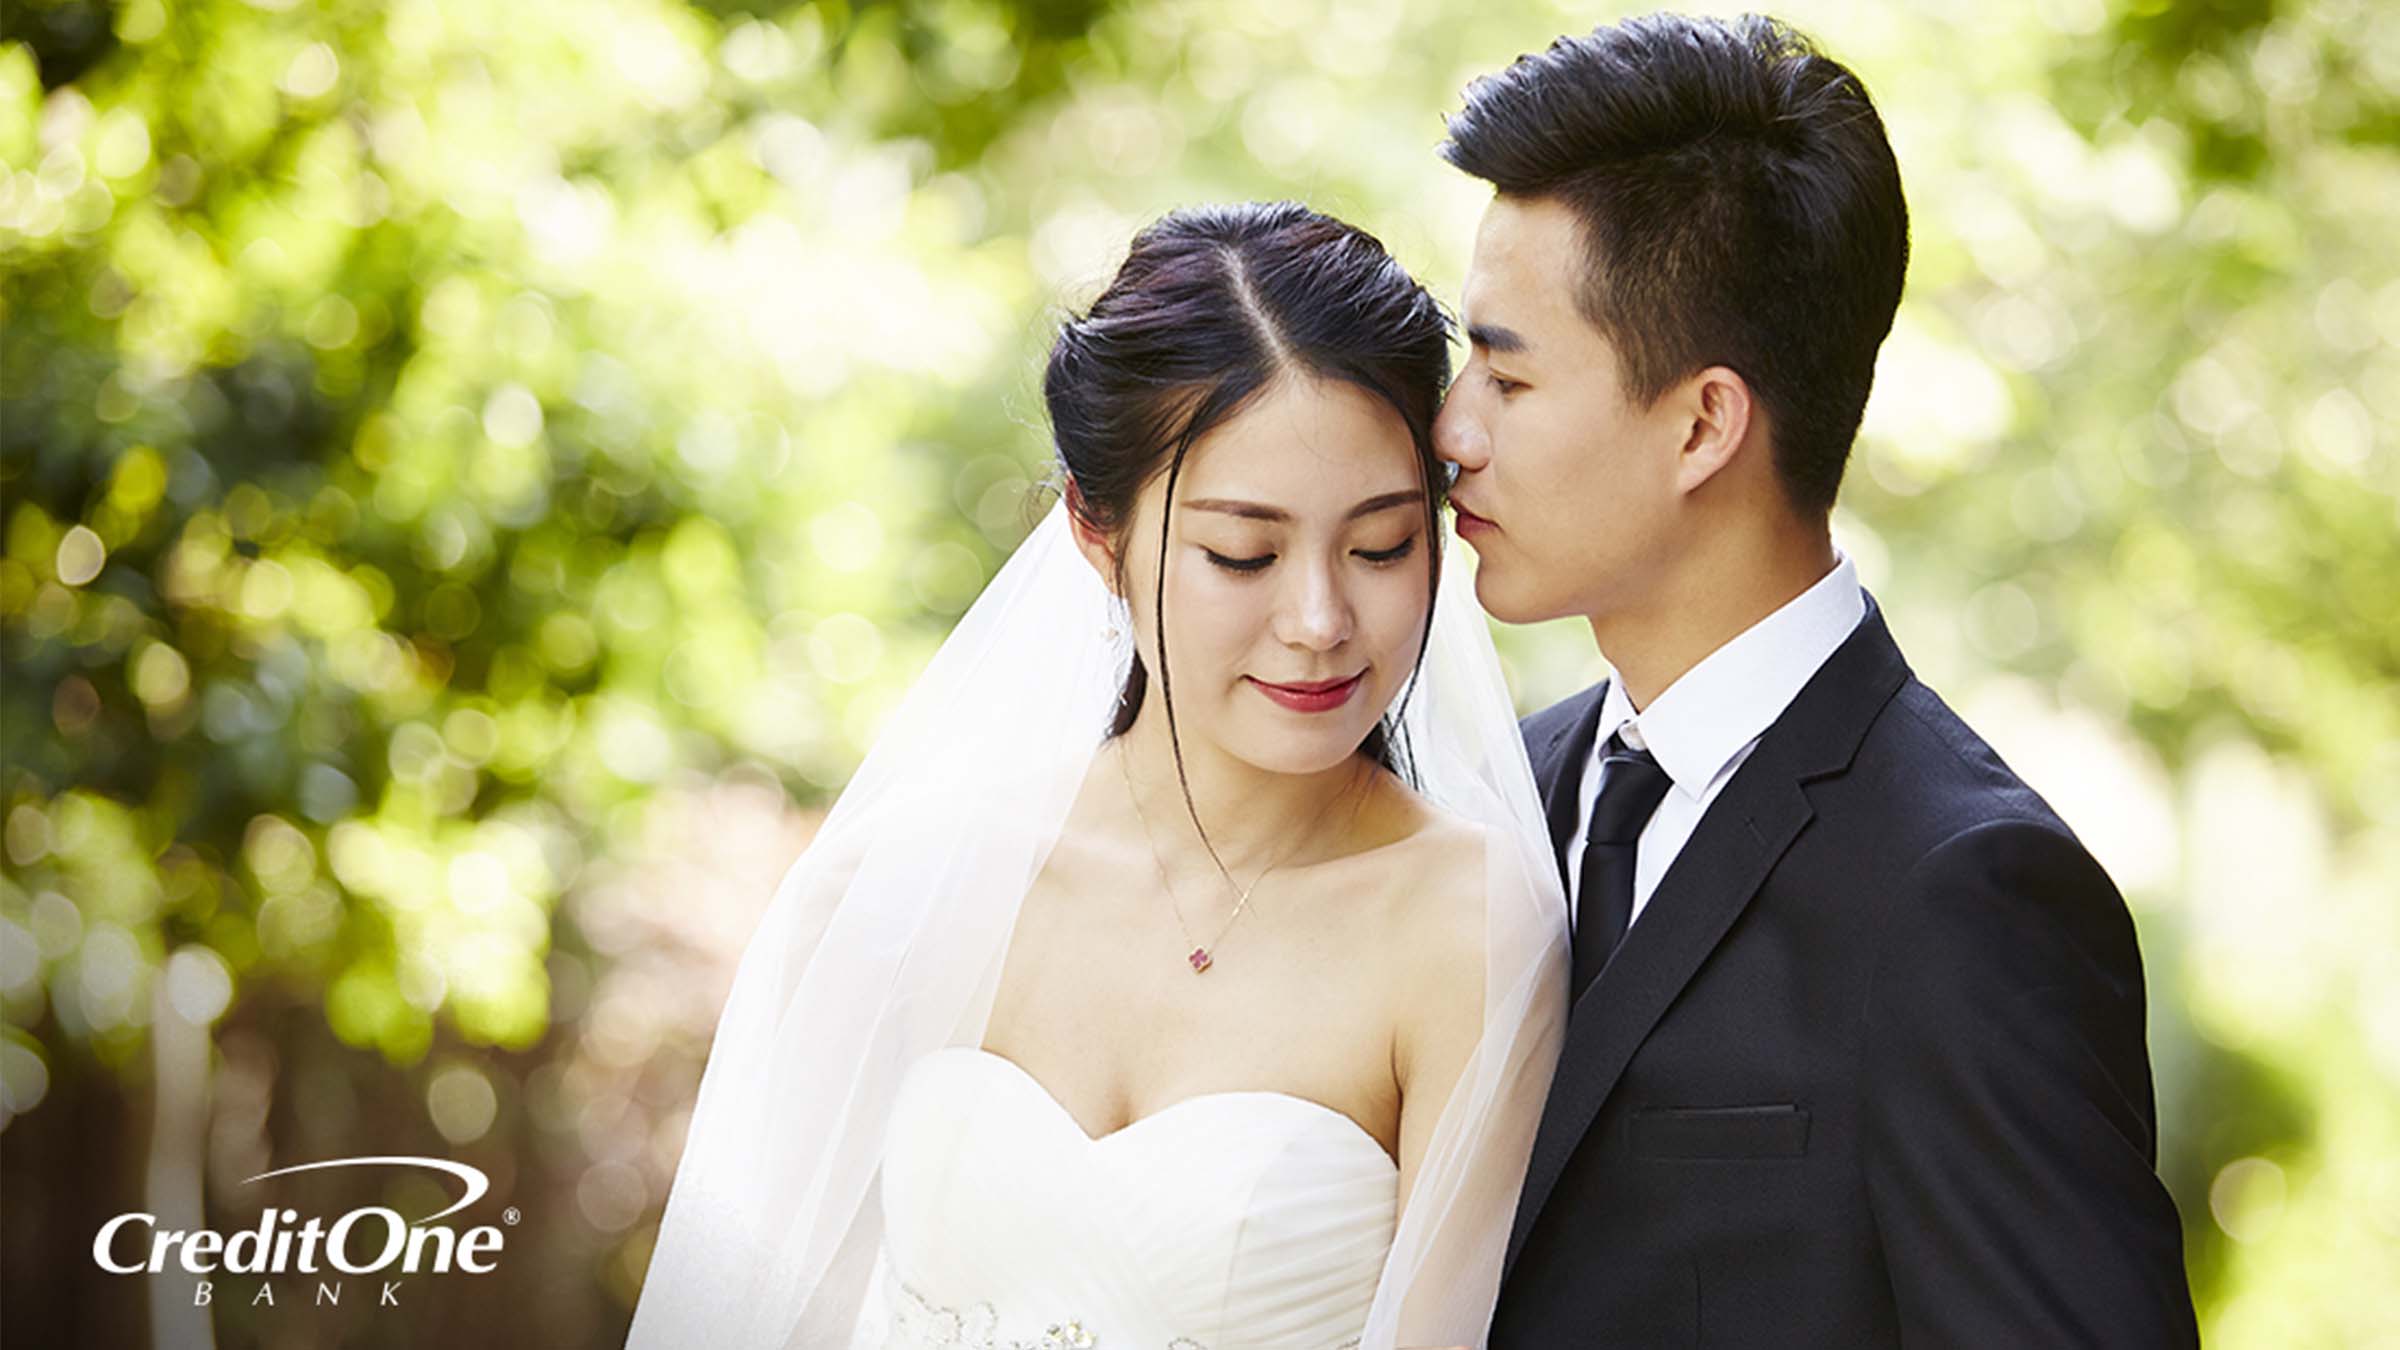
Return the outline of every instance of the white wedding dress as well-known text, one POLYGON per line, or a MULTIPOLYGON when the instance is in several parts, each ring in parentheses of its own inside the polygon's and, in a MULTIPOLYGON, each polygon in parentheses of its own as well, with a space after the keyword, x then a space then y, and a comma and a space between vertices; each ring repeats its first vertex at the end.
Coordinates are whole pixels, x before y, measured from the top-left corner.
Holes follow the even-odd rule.
POLYGON ((890 1125, 880 1184, 885 1226, 882 1279, 887 1350, 961 1347, 1042 1350, 1326 1350, 1358 1343, 1394 1234, 1398 1169, 1382 1147, 1346 1114, 1294 1095, 1264 1090, 1190 1096, 1094 1140, 1040 1083, 1008 1058, 974 1047, 949 1047, 919 1058, 903 1080, 890 1125))
POLYGON ((1095 1141, 1031 1076, 980 1046, 1024 895, 1039 876, 1094 763, 1131 654, 1121 613, 1055 507, 958 624, 899 707, 758 923, 720 1020, 628 1340, 631 1350, 982 1350, 1326 1350, 1476 1342, 1487 1327, 1514 1205, 1565 1023, 1566 914, 1546 826, 1501 668, 1469 577, 1452 549, 1402 736, 1426 799, 1484 832, 1483 1018, 1474 1053, 1427 1135, 1403 1213, 1396 1165, 1357 1123, 1324 1105, 1269 1091, 1211 1093, 1176 1103, 1095 1141))

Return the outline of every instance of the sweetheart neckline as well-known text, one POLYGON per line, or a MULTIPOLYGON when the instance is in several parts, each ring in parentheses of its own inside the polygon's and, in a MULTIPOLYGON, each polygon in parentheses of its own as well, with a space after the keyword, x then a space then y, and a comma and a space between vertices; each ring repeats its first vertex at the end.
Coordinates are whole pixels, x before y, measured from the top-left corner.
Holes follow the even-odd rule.
POLYGON ((1186 1096, 1097 1136, 1090 1134, 1051 1090, 1022 1065, 1007 1056, 980 1046, 946 1046, 932 1053, 959 1052, 998 1064, 1026 1085, 1089 1146, 1103 1146, 1187 1106, 1218 1100, 1260 1097, 1290 1102, 1329 1117, 1347 1127, 1353 1137, 1367 1145, 1396 1174, 1399 1167, 1394 1159, 1365 1127, 1346 1112, 1298 1094, 1270 1089, 1240 1089, 1205 1092, 1186 1096))

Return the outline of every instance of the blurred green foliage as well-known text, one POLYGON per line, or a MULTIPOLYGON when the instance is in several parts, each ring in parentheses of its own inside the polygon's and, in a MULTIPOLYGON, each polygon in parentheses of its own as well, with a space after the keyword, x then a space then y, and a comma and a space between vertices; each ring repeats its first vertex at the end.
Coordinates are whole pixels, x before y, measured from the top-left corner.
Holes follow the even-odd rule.
MULTIPOLYGON (((1141 219, 1193 199, 1295 196, 1365 224, 1451 296, 1482 194, 1431 154, 1462 82, 1599 15, 1565 6, 1332 0, 764 3, 759 0, 19 1, 0 13, 0 618, 5 620, 0 1122, 7 1148, 7 1332, 48 1344, 130 1328, 74 1225, 139 1202, 159 1008, 214 1028, 211 1178, 240 1180, 242 1158, 417 1150, 472 1159, 559 1219, 516 1276, 543 1293, 342 1325, 360 1343, 414 1343, 447 1326, 570 1342, 621 1335, 737 932, 720 934, 733 851, 789 859, 794 815, 835 792, 903 686, 1024 529, 1046 455, 1033 379, 1057 309, 1089 298, 1141 219), (35 1184, 65 1168, 95 1192, 72 1204, 35 1184)), ((2215 1344, 2367 1344, 2400 1338, 2400 1306, 2375 1276, 2400 1258, 2400 615, 2400 291, 2387 238, 2400 187, 2400 14, 2362 0, 2055 0, 1998 9, 1813 0, 1783 10, 1862 71, 1894 132, 1917 226, 1911 279, 1837 523, 1917 661, 2088 834, 2136 903, 2152 971, 2165 1155, 2215 1344)), ((1591 677, 1589 639, 1566 625, 1502 635, 1528 707, 1591 677)), ((302 1315, 223 1303, 218 1334, 250 1342, 302 1315)))

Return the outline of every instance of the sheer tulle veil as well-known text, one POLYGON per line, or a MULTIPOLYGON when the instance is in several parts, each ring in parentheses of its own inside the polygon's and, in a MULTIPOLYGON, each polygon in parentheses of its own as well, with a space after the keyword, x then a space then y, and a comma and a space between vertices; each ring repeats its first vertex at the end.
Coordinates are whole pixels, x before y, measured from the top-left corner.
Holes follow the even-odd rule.
MULTIPOLYGON (((1131 648, 1111 631, 1109 594, 1071 543, 1064 507, 1053 507, 956 628, 896 710, 814 841, 784 877, 741 964, 716 1035, 630 1337, 638 1347, 850 1346, 868 1306, 881 1226, 876 1184, 882 1140, 901 1075, 934 1048, 981 1043, 1019 906, 1055 841, 1105 732, 1131 648)), ((1443 1111, 1409 1196, 1373 1302, 1363 1346, 1481 1344, 1519 1187, 1562 1030, 1566 921, 1559 879, 1497 657, 1456 548, 1451 546, 1424 662, 1404 710, 1405 741, 1425 796, 1484 828, 1486 915, 1484 962, 1484 1021, 1480 1045, 1443 1111)))

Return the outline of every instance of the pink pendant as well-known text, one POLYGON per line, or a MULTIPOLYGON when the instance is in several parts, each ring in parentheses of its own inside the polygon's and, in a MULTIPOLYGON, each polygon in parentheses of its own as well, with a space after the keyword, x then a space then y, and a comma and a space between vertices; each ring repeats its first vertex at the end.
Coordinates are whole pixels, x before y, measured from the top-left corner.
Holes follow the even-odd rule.
POLYGON ((1213 958, 1204 947, 1196 947, 1190 954, 1188 959, 1196 974, 1205 972, 1213 962, 1213 958))

